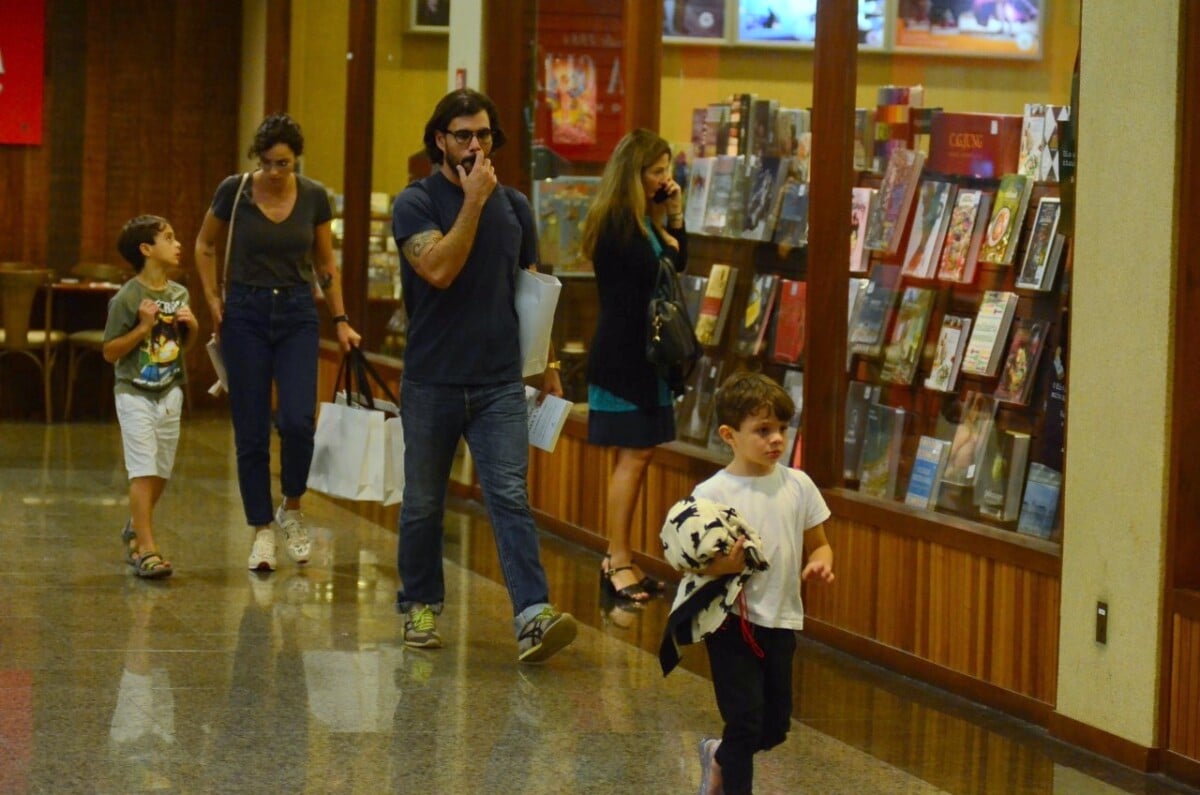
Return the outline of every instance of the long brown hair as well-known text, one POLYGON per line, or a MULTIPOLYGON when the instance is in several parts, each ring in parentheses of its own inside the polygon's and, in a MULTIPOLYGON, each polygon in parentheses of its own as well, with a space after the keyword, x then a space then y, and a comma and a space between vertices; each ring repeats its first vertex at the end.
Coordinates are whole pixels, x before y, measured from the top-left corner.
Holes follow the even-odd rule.
POLYGON ((636 230, 641 234, 647 234, 640 221, 646 212, 646 199, 641 180, 642 172, 655 163, 664 155, 670 156, 670 145, 655 132, 639 127, 624 136, 617 145, 605 168, 596 198, 587 215, 582 236, 582 251, 590 259, 594 257, 596 244, 602 229, 608 228, 621 240, 628 240, 636 230))

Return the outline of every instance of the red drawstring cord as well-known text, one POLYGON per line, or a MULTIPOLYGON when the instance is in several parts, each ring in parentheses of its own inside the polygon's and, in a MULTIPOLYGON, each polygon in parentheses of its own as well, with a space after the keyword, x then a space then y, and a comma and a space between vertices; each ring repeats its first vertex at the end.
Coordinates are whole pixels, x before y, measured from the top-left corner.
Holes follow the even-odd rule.
POLYGON ((739 614, 739 621, 742 637, 749 646, 754 654, 760 659, 765 658, 765 653, 757 643, 754 636, 750 623, 747 619, 748 608, 744 589, 739 592, 738 600, 739 614))

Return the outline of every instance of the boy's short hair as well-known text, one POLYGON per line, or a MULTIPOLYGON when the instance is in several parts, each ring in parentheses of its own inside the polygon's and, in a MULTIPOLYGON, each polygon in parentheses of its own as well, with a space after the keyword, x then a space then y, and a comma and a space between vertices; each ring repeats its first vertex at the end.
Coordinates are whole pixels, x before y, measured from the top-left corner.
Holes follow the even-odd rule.
POLYGON ((777 419, 784 422, 790 421, 795 411, 795 404, 788 392, 778 383, 762 373, 741 371, 735 373, 725 380, 717 393, 715 409, 718 424, 738 429, 747 418, 758 413, 765 408, 777 419))
POLYGON ((153 245, 158 234, 169 226, 169 222, 163 217, 152 215, 140 215, 126 222, 119 235, 116 247, 124 259, 130 263, 136 273, 140 273, 145 263, 145 255, 139 250, 142 243, 153 245))

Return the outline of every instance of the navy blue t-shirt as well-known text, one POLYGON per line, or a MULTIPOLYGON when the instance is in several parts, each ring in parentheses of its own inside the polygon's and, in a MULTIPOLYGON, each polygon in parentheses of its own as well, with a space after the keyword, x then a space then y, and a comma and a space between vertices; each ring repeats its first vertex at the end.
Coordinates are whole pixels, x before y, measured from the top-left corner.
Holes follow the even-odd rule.
MULTIPOLYGON (((450 286, 440 290, 421 277, 401 254, 401 274, 404 304, 409 318, 403 377, 422 383, 449 385, 479 385, 521 380, 518 320, 515 305, 515 270, 536 263, 537 241, 532 212, 525 196, 516 190, 499 185, 483 206, 472 249, 461 272, 450 286)), ((457 218, 464 200, 464 191, 439 172, 405 187, 393 204, 393 234, 402 252, 405 240, 415 234, 432 230, 448 233, 457 218)))

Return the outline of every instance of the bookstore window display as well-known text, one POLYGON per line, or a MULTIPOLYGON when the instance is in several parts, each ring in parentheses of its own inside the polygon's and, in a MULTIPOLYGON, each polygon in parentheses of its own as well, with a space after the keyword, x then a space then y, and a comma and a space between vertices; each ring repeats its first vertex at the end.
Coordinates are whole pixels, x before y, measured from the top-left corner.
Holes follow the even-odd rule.
MULTIPOLYGON (((1063 165, 1058 147, 1071 117, 1065 106, 1029 104, 1022 115, 956 113, 924 108, 921 88, 880 88, 878 108, 857 110, 856 167, 862 170, 851 200, 844 466, 845 487, 867 496, 1058 541, 1066 383, 1066 320, 1070 249, 1058 179, 1063 165), (970 140, 969 152, 949 144, 970 140)), ((735 367, 763 368, 803 396, 808 157, 811 146, 808 114, 749 94, 694 110, 686 214, 688 228, 699 230, 685 285, 699 340, 707 347, 679 406, 680 440, 721 455, 708 411, 716 385, 735 367)), ((803 463, 801 438, 790 448, 793 466, 803 463)))

